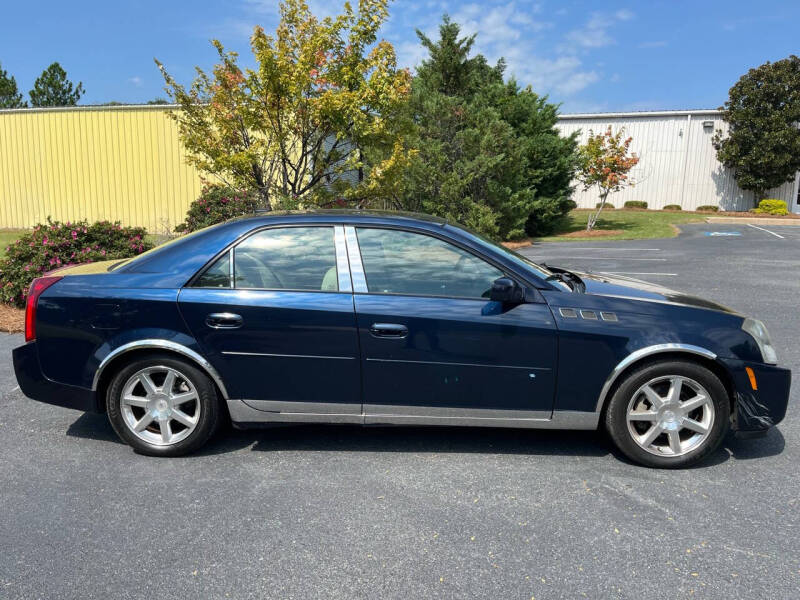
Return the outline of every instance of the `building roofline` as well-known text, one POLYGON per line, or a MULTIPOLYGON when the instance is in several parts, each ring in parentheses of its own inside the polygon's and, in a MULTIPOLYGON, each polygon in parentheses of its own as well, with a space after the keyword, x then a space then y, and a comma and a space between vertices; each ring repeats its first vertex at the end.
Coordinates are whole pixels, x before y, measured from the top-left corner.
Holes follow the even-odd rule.
POLYGON ((72 112, 95 111, 121 111, 144 110, 173 110, 180 107, 176 104, 121 104, 119 105, 88 105, 53 107, 32 107, 9 109, 0 109, 0 114, 15 113, 33 113, 56 112, 72 112))
POLYGON ((638 117, 691 116, 711 115, 716 116, 720 115, 722 111, 718 109, 693 109, 689 110, 671 110, 649 111, 613 112, 591 113, 571 113, 557 115, 559 120, 572 120, 594 118, 634 118, 638 117))

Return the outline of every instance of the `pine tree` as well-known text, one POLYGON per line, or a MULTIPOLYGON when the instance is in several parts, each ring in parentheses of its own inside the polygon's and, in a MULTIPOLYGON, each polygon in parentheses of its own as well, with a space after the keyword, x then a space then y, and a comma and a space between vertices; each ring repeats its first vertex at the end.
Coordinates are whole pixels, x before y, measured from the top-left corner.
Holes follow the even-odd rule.
POLYGON ((2 69, 0 64, 0 109, 24 108, 28 105, 23 101, 22 96, 18 91, 16 80, 13 76, 9 76, 6 71, 2 69))
POLYGON ((67 79, 67 74, 58 62, 54 62, 35 80, 34 87, 30 92, 31 105, 35 107, 46 107, 75 106, 84 92, 81 81, 73 89, 73 83, 67 79))
POLYGON ((445 16, 439 30, 439 40, 433 41, 417 30, 417 36, 430 55, 419 67, 413 83, 411 109, 417 127, 415 139, 411 143, 418 153, 407 173, 405 191, 397 207, 409 210, 422 210, 454 220, 491 237, 509 239, 546 232, 555 220, 572 208, 570 182, 577 166, 575 136, 561 138, 556 129, 557 107, 527 87, 523 89, 513 80, 503 83, 505 63, 502 59, 492 67, 482 55, 471 55, 476 36, 460 37, 460 27, 445 16))

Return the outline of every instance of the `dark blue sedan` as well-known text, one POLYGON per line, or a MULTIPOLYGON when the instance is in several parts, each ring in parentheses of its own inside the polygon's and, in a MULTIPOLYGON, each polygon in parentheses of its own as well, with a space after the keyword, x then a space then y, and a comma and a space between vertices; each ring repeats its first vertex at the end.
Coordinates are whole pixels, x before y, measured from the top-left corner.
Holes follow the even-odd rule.
POLYGON ((634 280, 581 273, 536 263, 445 221, 417 215, 328 211, 319 213, 271 214, 232 221, 185 236, 131 260, 70 267, 34 281, 29 295, 26 316, 26 344, 13 351, 19 387, 29 398, 85 411, 106 412, 117 434, 137 451, 148 455, 175 456, 200 448, 226 419, 243 428, 290 422, 475 426, 593 430, 603 426, 621 452, 636 462, 655 467, 680 467, 696 462, 715 450, 730 429, 757 436, 784 419, 789 394, 790 372, 779 367, 765 325, 714 303, 634 280))

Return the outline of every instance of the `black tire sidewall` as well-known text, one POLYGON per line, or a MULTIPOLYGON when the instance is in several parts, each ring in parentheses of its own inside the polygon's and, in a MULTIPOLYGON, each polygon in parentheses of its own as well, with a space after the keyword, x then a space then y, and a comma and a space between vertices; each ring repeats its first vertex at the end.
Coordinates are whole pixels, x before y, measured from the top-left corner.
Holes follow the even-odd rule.
POLYGON ((730 426, 730 401, 725 387, 717 376, 707 368, 694 362, 678 360, 669 360, 649 363, 636 368, 625 377, 621 384, 616 387, 606 411, 605 425, 608 432, 618 449, 630 459, 636 462, 650 467, 665 468, 680 468, 694 464, 702 460, 716 450, 724 438, 730 426), (715 412, 714 419, 710 434, 702 444, 688 453, 679 457, 659 456, 650 453, 642 448, 632 439, 627 427, 627 410, 631 397, 643 385, 656 377, 678 375, 695 380, 706 389, 711 396, 715 412))
POLYGON ((149 355, 128 362, 113 377, 108 388, 106 398, 106 407, 108 418, 117 435, 139 453, 151 456, 179 456, 192 452, 204 444, 216 431, 220 422, 220 408, 215 386, 207 375, 190 362, 166 355, 149 355), (135 435, 123 421, 120 409, 120 401, 123 386, 132 375, 143 368, 161 366, 171 367, 179 371, 189 378, 197 391, 200 403, 200 417, 197 427, 186 439, 169 446, 160 446, 149 444, 135 435))

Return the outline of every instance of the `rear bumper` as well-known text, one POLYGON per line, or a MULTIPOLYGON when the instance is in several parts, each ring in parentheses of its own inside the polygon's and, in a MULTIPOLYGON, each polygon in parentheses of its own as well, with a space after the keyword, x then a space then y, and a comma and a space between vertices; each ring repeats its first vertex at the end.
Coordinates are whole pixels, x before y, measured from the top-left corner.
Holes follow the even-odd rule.
POLYGON ((27 397, 41 402, 78 410, 97 412, 96 393, 89 389, 59 383, 47 378, 42 372, 39 362, 35 341, 13 349, 13 361, 16 378, 21 390, 27 397))
POLYGON ((759 363, 746 363, 742 361, 722 359, 732 376, 735 392, 735 408, 732 427, 735 431, 752 433, 763 432, 782 421, 786 413, 790 393, 791 379, 791 370, 759 363), (752 387, 745 367, 750 367, 754 373, 757 385, 756 391, 752 387))

